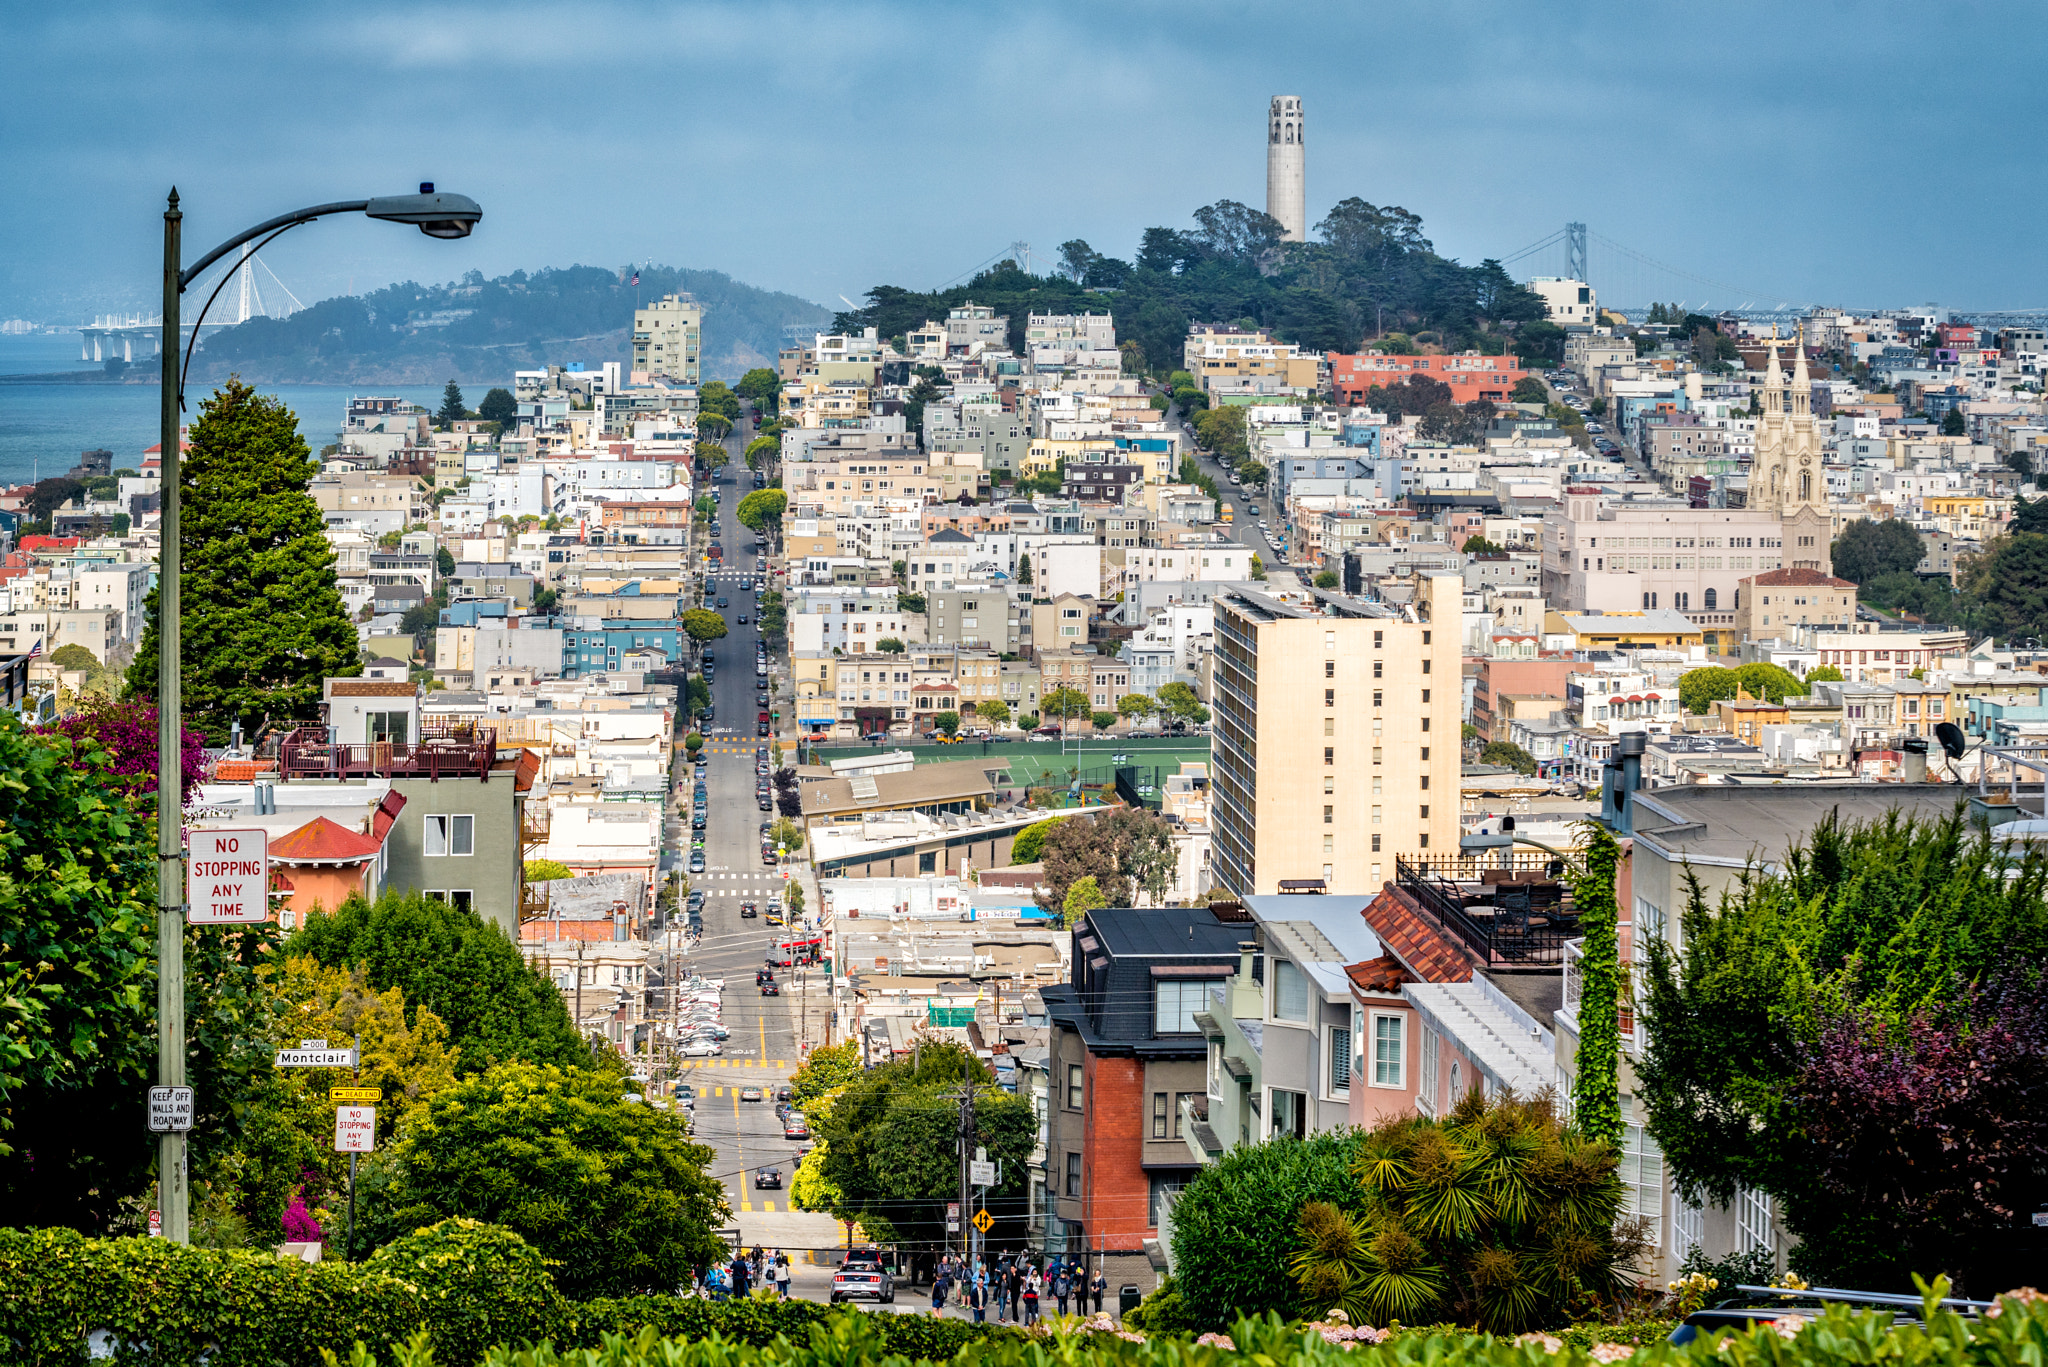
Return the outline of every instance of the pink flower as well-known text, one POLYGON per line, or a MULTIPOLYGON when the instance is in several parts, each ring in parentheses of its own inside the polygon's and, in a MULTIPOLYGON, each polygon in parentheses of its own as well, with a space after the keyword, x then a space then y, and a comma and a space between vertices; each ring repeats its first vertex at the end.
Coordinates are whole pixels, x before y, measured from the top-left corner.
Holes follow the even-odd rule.
POLYGON ((2030 1286, 2016 1288, 2001 1294, 1993 1305, 1984 1312, 1986 1318, 1995 1318, 2001 1313, 2003 1302, 2009 1299, 2019 1304, 2036 1303, 2048 1300, 2048 1296, 2035 1288, 2030 1286))
POLYGON ((1205 1333, 1196 1339, 1197 1345, 1204 1345, 1219 1348, 1225 1351, 1235 1351, 1235 1343, 1229 1336, 1213 1333, 1205 1333))
POLYGON ((1564 1346, 1561 1340, 1553 1336, 1537 1332, 1529 1332, 1519 1336, 1513 1341, 1519 1344, 1530 1344, 1540 1346, 1548 1353, 1553 1354, 1558 1353, 1564 1346))
POLYGON ((1597 1361, 1605 1363, 1617 1362, 1632 1356, 1635 1350, 1634 1346, 1611 1343, 1598 1343, 1589 1348, 1589 1355, 1597 1361))
POLYGON ((302 1194, 295 1197, 282 1218, 282 1231, 286 1242, 316 1242, 322 1239, 321 1227, 308 1208, 302 1194))
POLYGON ((1787 1314, 1779 1317, 1773 1321, 1771 1327, 1781 1338, 1796 1338, 1808 1322, 1805 1317, 1795 1314, 1787 1314))

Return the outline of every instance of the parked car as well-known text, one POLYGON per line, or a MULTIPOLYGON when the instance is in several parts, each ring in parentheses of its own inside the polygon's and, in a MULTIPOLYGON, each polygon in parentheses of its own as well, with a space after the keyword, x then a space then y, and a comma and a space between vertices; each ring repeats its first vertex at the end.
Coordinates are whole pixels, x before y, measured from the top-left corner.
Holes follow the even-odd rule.
POLYGON ((775 1087, 774 1092, 775 1099, 779 1102, 787 1103, 793 1101, 793 1087, 787 1084, 775 1087))
POLYGON ((722 1046, 715 1041, 701 1037, 687 1040, 680 1045, 679 1052, 685 1057, 710 1057, 722 1054, 722 1046))
POLYGON ((739 915, 744 919, 752 919, 759 915, 757 904, 750 901, 741 903, 739 915))
POLYGON ((805 1116, 799 1112, 792 1112, 784 1118, 784 1131, 786 1140, 805 1140, 811 1137, 805 1116))
POLYGON ((692 873, 700 873, 705 872, 705 860, 702 851, 692 852, 687 870, 692 873))
POLYGON ((767 811, 771 810, 772 804, 769 798, 765 794, 758 796, 757 803, 757 808, 761 811, 767 811))

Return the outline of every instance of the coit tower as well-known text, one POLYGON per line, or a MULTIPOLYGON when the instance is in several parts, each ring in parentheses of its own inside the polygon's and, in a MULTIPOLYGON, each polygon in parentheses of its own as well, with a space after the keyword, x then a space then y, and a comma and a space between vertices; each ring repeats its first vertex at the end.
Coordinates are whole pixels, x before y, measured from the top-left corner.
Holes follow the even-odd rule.
POLYGON ((1269 105, 1269 141, 1267 175, 1267 214, 1282 224, 1284 241, 1305 241, 1305 141, 1301 99, 1297 96, 1275 96, 1269 105))

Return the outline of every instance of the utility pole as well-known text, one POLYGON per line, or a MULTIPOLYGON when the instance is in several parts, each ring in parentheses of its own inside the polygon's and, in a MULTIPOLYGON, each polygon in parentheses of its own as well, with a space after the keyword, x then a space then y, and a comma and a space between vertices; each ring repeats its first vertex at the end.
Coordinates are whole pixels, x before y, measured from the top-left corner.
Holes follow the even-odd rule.
POLYGON ((970 1164, 973 1157, 975 1136, 974 1091, 972 1078, 963 1078, 958 1139, 958 1152, 961 1253, 964 1260, 971 1256, 972 1242, 970 1164))
MULTIPOLYGON (((182 439, 180 406, 181 355, 181 213, 177 191, 170 191, 164 216, 162 372, 160 395, 160 538, 158 588, 158 750, 157 1085, 171 1087, 186 1085, 182 775, 180 506, 182 439)), ((185 1132, 168 1129, 158 1139, 158 1197, 164 1237, 173 1244, 189 1244, 189 1182, 185 1132)))
POLYGON ((575 1012, 574 1026, 580 1038, 582 1032, 582 1014, 581 1010, 584 967, 583 963, 587 942, 579 938, 577 945, 576 985, 574 998, 575 1012))

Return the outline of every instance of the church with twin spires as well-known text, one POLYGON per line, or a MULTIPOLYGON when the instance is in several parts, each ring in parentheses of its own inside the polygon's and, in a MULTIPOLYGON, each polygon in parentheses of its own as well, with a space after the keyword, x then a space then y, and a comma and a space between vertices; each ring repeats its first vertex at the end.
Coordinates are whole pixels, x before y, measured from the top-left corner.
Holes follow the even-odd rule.
POLYGON ((1773 339, 1761 394, 1762 414, 1758 421, 1748 492, 1749 507, 1775 510, 1783 525, 1783 567, 1790 569, 1807 568, 1829 573, 1832 524, 1822 467, 1822 445, 1811 410, 1811 389, 1802 334, 1795 341, 1795 362, 1789 385, 1780 364, 1777 340, 1773 339))

